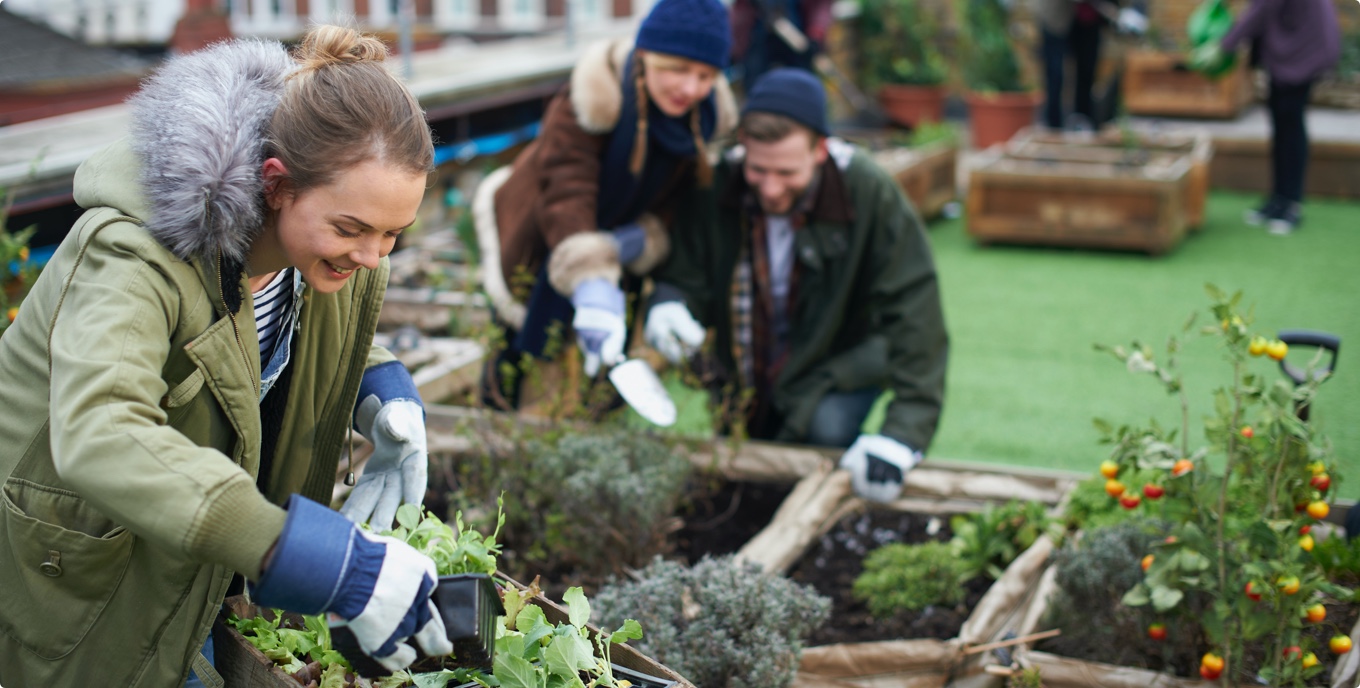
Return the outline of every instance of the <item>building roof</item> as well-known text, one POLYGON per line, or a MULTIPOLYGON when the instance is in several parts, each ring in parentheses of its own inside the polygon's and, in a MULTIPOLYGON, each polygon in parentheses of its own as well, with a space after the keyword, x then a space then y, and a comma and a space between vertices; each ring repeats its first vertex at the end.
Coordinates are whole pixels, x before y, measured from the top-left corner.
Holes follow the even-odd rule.
POLYGON ((14 14, 0 6, 0 90, 44 86, 58 86, 63 83, 82 84, 121 78, 135 78, 144 74, 152 64, 146 59, 110 48, 90 46, 34 21, 14 14))

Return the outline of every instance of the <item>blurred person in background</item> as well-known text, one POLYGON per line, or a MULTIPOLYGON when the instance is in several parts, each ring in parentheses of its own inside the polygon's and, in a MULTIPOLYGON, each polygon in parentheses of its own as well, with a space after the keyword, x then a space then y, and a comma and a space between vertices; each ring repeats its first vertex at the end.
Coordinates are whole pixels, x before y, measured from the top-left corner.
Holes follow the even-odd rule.
POLYGON ((1039 21, 1042 38, 1041 48, 1045 86, 1044 122, 1047 127, 1057 130, 1067 128, 1093 130, 1114 114, 1109 112, 1098 112, 1093 91, 1105 27, 1112 25, 1122 33, 1140 35, 1146 32, 1148 24, 1142 2, 1125 7, 1109 0, 1035 0, 1034 12, 1039 21), (1069 55, 1074 63, 1073 106, 1069 109, 1065 104, 1065 79, 1069 55))
POLYGON ((1287 235, 1298 228, 1303 219, 1302 201, 1309 156, 1309 143, 1305 120, 1305 113, 1313 85, 1322 74, 1336 65, 1340 58, 1341 36, 1337 15, 1331 0, 1253 0, 1220 42, 1207 44, 1197 49, 1190 60, 1198 68, 1209 68, 1223 60, 1245 42, 1252 42, 1254 60, 1267 73, 1269 81, 1268 105, 1272 132, 1271 147, 1272 169, 1271 192, 1261 205, 1246 212, 1244 220, 1254 226, 1264 225, 1271 234, 1287 235))
POLYGON ((498 322, 505 328, 505 342, 482 369, 482 401, 493 408, 517 409, 523 375, 515 369, 525 357, 547 358, 554 332, 573 335, 585 358, 584 372, 591 377, 625 359, 628 297, 638 292, 643 278, 668 255, 671 240, 668 226, 676 197, 688 189, 709 184, 713 173, 704 151, 709 142, 734 128, 736 103, 721 71, 728 63, 731 42, 727 8, 718 0, 659 0, 641 25, 634 41, 609 41, 590 46, 572 72, 569 83, 547 106, 539 136, 509 165, 490 174, 477 189, 473 209, 483 266, 483 281, 498 322))

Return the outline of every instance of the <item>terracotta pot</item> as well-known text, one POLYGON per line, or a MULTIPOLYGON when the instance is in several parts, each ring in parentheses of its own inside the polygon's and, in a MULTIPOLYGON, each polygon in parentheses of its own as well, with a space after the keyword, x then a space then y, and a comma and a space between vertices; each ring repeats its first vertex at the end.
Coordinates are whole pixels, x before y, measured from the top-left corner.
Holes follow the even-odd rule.
POLYGON ((965 95, 968 106, 973 148, 983 149, 999 143, 1004 143, 1023 128, 1032 124, 1035 118, 1035 110, 1041 98, 1037 92, 1005 93, 969 93, 965 95))
POLYGON ((879 102, 886 115, 896 123, 913 128, 923 122, 938 122, 943 120, 943 113, 946 90, 943 85, 920 85, 886 84, 881 86, 878 95, 879 102))

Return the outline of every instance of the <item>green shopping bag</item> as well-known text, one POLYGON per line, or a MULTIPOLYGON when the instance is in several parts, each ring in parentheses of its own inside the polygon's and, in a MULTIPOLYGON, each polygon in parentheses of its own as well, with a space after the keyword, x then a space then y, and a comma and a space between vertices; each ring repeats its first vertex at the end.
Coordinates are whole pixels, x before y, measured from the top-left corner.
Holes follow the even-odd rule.
POLYGON ((1187 25, 1187 34, 1192 47, 1188 63, 1191 68, 1212 78, 1220 77, 1231 70, 1236 60, 1236 53, 1225 53, 1218 49, 1222 39, 1231 29, 1233 22, 1232 14, 1223 0, 1204 0, 1190 15, 1187 25))

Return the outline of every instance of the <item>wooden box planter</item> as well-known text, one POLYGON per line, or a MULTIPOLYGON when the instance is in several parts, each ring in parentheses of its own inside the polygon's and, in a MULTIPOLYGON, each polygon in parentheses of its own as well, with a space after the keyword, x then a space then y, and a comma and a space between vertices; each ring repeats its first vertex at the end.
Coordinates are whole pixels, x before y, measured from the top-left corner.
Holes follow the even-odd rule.
POLYGON ((936 143, 917 148, 891 148, 874 153, 874 159, 881 167, 895 178, 922 218, 928 220, 938 217, 946 205, 958 196, 956 179, 957 171, 958 149, 954 144, 936 143))
MULTIPOLYGON (((267 657, 261 653, 233 627, 225 622, 226 614, 225 610, 213 626, 213 636, 216 668, 223 678, 226 688, 301 688, 300 684, 281 670, 267 657)), ((624 643, 612 646, 611 658, 614 665, 654 678, 642 684, 649 688, 696 688, 687 679, 624 643)), ((539 594, 528 602, 541 607, 548 622, 555 624, 568 622, 569 616, 567 610, 559 604, 539 594)), ((239 596, 227 599, 226 607, 241 615, 259 614, 259 610, 239 596)), ((524 590, 524 586, 510 579, 510 584, 524 590)), ((590 625, 591 632, 598 634, 599 628, 590 625)))
MULTIPOLYGON (((1210 170, 1209 180, 1212 187, 1265 194, 1270 191, 1272 179, 1269 139, 1256 139, 1216 138, 1214 142, 1215 155, 1210 170)), ((1360 198, 1360 142, 1312 141, 1310 145, 1304 192, 1305 197, 1360 198)))
POLYGON ((1037 160, 998 155, 981 160, 971 173, 966 206, 966 229, 980 243, 1008 243, 1141 251, 1158 256, 1177 246, 1188 229, 1187 203, 1193 163, 1189 155, 1155 154, 1144 164, 1037 160))
POLYGON ((1137 142, 1135 147, 1127 148, 1121 129, 1109 127, 1093 134, 1076 135, 1050 132, 1040 127, 1031 127, 1017 134, 1007 147, 1006 154, 1014 158, 1048 161, 1064 161, 1118 164, 1128 160, 1150 160, 1153 155, 1189 155, 1191 162, 1190 176, 1184 205, 1189 226, 1194 231, 1202 225, 1208 193, 1211 167, 1214 160, 1214 142, 1206 130, 1159 133, 1136 132, 1137 142))
POLYGON ((1239 59, 1235 68, 1219 79, 1211 79, 1184 67, 1184 57, 1181 53, 1138 49, 1126 53, 1122 93, 1123 104, 1129 114, 1147 116, 1229 119, 1237 117, 1252 97, 1253 92, 1245 59, 1239 59))

